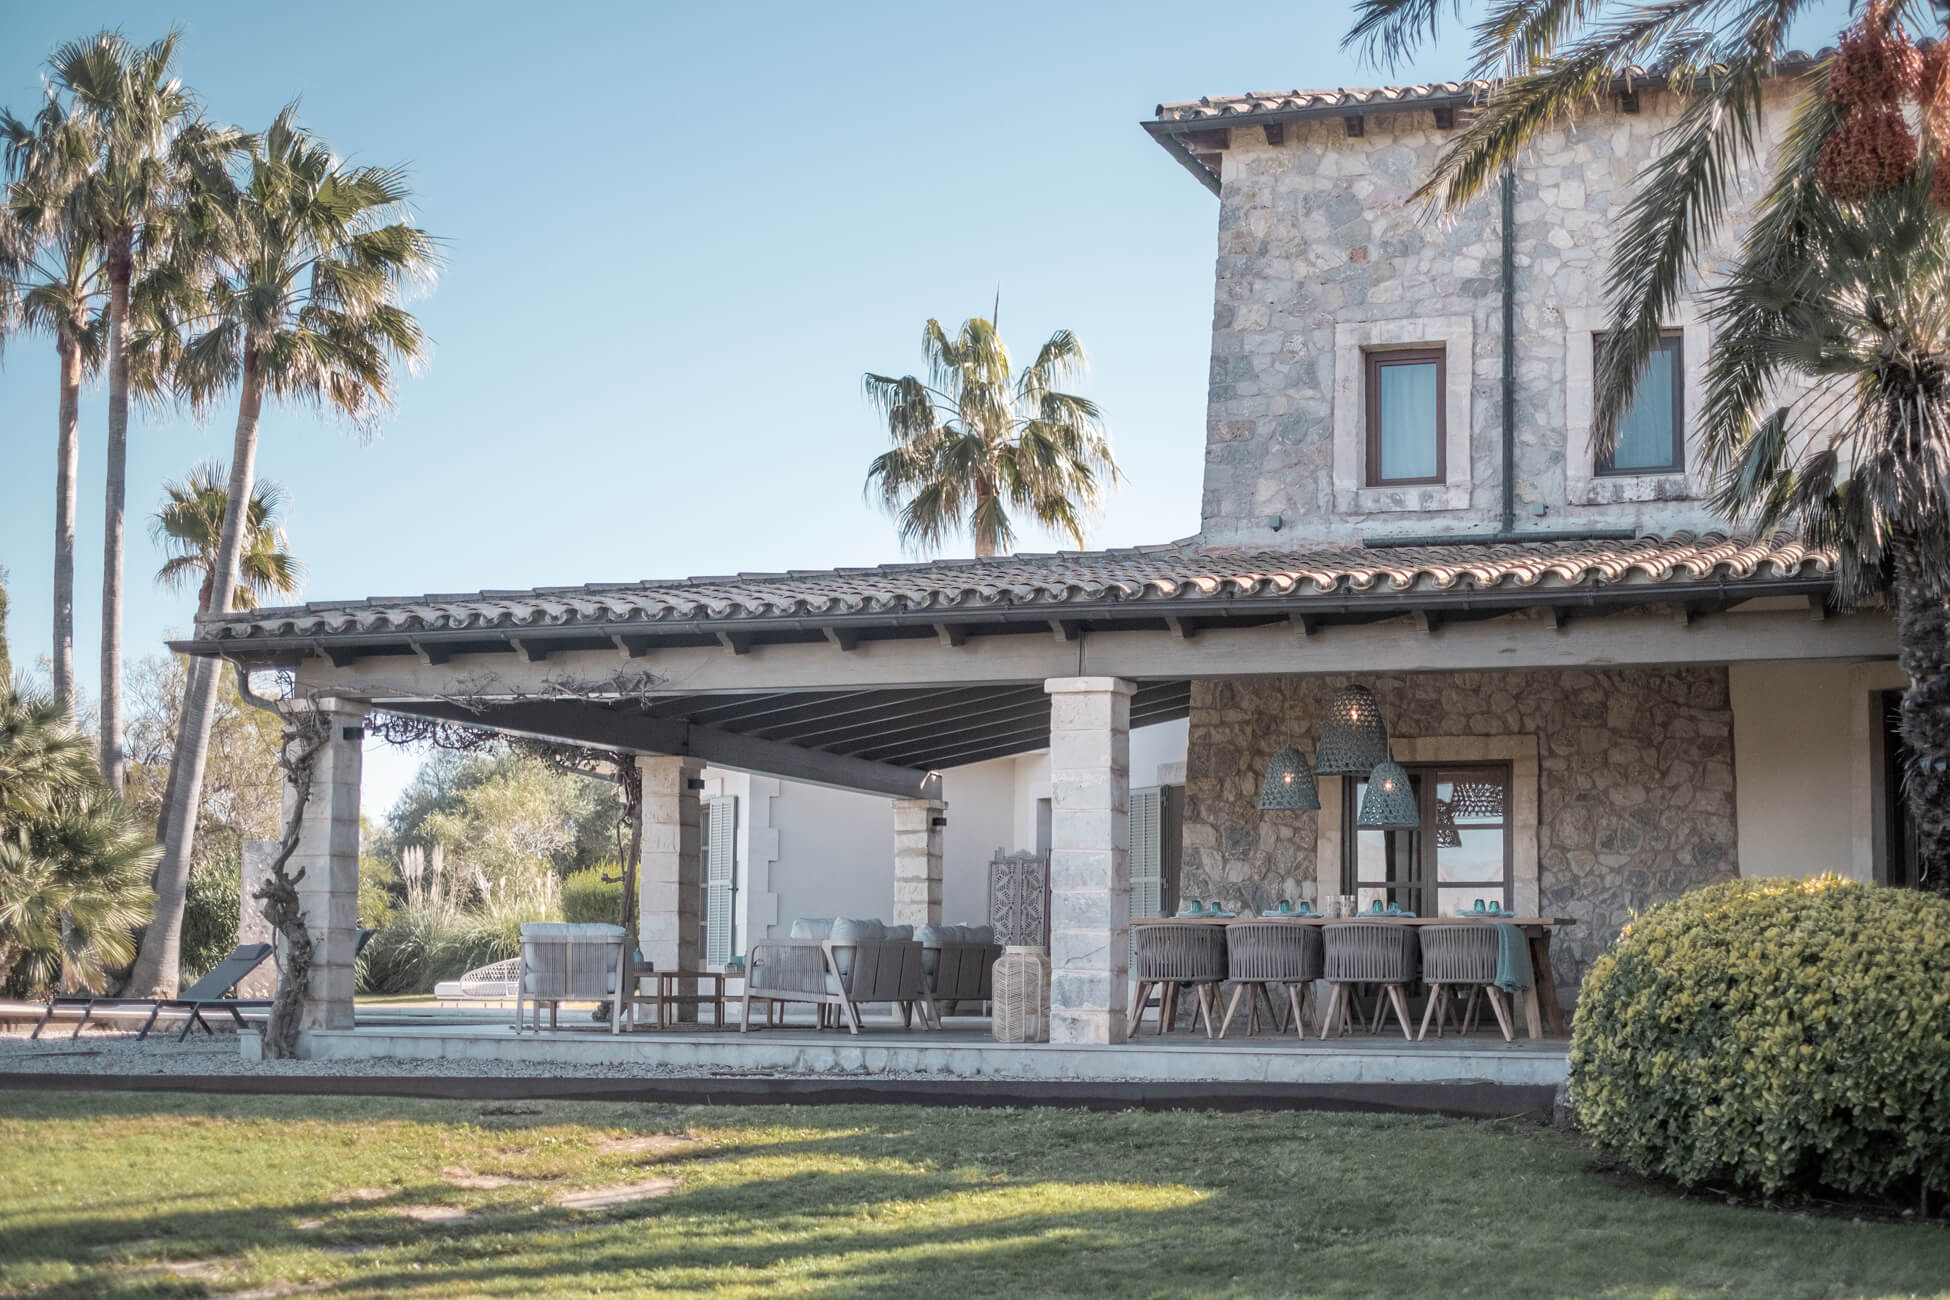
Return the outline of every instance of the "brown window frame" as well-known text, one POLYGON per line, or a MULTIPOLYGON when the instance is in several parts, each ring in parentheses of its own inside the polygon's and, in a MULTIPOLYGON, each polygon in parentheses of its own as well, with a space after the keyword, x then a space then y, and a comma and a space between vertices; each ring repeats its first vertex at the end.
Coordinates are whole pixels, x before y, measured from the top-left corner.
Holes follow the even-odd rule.
POLYGON ((1365 353, 1364 372, 1366 439, 1366 485, 1370 487, 1388 487, 1447 483, 1446 428, 1447 387, 1446 346, 1370 350, 1365 353), (1384 478, 1381 474, 1381 426, 1380 371, 1386 366, 1404 364, 1426 364, 1432 361, 1436 365, 1437 387, 1435 438, 1436 446, 1436 471, 1432 477, 1384 478))
MULTIPOLYGON (((1658 351, 1671 353, 1674 376, 1672 397, 1671 460, 1663 465, 1618 468, 1611 463, 1615 447, 1594 459, 1593 473, 1598 477, 1625 477, 1679 474, 1686 472, 1684 333, 1682 329, 1662 330, 1658 351)), ((1605 334, 1600 332, 1593 334, 1594 373, 1598 372, 1605 334)))
POLYGON ((1507 762, 1473 760, 1407 763, 1402 765, 1412 780, 1422 821, 1418 827, 1382 831, 1385 836, 1403 837, 1402 857, 1407 876, 1361 882, 1359 868, 1359 838, 1366 829, 1358 826, 1360 776, 1342 776, 1341 894, 1358 895, 1363 888, 1385 890, 1388 902, 1399 902, 1423 916, 1440 915, 1441 884, 1436 870, 1439 846, 1432 844, 1429 833, 1438 829, 1436 792, 1439 774, 1473 774, 1498 780, 1503 788, 1504 816, 1498 827, 1472 826, 1463 829, 1500 829, 1503 833, 1503 873, 1501 883, 1455 883, 1450 888, 1479 888, 1498 891, 1505 909, 1515 907, 1513 765, 1507 762))

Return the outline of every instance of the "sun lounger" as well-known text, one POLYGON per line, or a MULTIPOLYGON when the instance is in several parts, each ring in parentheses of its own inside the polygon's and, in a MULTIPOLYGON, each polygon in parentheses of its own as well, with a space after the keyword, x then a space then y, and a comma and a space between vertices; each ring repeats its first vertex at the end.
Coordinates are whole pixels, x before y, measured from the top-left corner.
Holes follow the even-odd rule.
POLYGON ((203 1016, 205 1011, 227 1012, 239 1028, 244 1027, 243 1011, 269 1011, 272 999, 236 999, 226 996, 273 952, 271 943, 240 944, 232 954, 176 997, 163 999, 82 996, 56 997, 50 1001, 30 1037, 36 1038, 56 1013, 75 1009, 80 1012, 72 1037, 78 1038, 83 1027, 98 1013, 132 1013, 147 1009, 149 1014, 137 1038, 144 1039, 164 1011, 184 1014, 184 1024, 177 1041, 185 1039, 193 1027, 200 1025, 208 1032, 214 1032, 203 1016))

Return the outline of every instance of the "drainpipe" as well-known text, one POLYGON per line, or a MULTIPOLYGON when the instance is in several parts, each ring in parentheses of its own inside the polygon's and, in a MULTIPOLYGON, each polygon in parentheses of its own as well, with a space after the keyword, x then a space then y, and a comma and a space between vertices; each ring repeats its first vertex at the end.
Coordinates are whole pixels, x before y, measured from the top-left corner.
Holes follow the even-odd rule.
POLYGON ((1636 529, 1625 528, 1518 532, 1515 527, 1515 485, 1516 321, 1514 276, 1516 179, 1513 165, 1507 165, 1501 175, 1501 258, 1500 277, 1502 324, 1501 395, 1501 510, 1499 526, 1495 534, 1467 533, 1362 538, 1362 546, 1374 548, 1455 544, 1627 540, 1637 537, 1636 529))
POLYGON ((1516 377, 1514 260, 1515 250, 1515 174, 1513 165, 1505 165, 1501 180, 1502 385, 1501 392, 1502 509, 1499 533, 1507 536, 1515 531, 1515 419, 1516 377))

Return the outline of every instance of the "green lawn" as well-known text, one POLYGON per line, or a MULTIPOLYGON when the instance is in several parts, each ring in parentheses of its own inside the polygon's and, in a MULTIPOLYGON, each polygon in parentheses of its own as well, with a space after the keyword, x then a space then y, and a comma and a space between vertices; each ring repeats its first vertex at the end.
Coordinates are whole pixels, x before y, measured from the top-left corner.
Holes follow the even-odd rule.
POLYGON ((420 1102, 372 1099, 0 1092, 0 1295, 329 1294, 333 1295, 900 1294, 941 1296, 1299 1294, 1331 1296, 1789 1296, 1950 1295, 1950 1230, 1778 1214, 1636 1191, 1593 1172, 1590 1151, 1567 1135, 1511 1123, 1310 1114, 1166 1114, 868 1108, 722 1109, 613 1104, 420 1102))

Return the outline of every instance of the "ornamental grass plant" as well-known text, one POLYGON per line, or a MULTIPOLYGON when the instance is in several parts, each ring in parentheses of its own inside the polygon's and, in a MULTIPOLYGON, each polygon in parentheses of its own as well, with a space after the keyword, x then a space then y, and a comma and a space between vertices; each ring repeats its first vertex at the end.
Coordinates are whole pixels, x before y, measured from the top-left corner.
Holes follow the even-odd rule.
POLYGON ((1809 879, 1748 879, 1702 888, 1636 917, 1589 973, 1581 991, 1571 1052, 1571 1097, 1577 1121, 1598 1144, 1640 1172, 1687 1185, 1729 1186, 1751 1194, 1813 1193, 1928 1201, 1950 1195, 1950 899, 1824 877, 1809 879))

